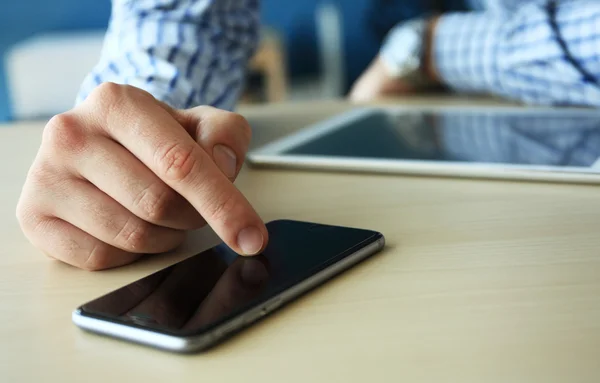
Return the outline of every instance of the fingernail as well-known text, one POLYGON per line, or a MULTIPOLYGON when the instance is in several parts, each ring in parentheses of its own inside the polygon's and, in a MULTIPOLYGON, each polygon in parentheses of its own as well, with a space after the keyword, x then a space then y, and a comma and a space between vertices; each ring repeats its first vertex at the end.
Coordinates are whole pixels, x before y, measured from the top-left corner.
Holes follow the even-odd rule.
POLYGON ((258 228, 254 227, 249 227, 242 230, 238 235, 238 245, 242 251, 244 255, 255 255, 259 253, 262 248, 264 239, 262 233, 258 228))
POLYGON ((216 145, 213 150, 213 159, 222 172, 229 178, 232 179, 236 176, 237 164, 237 158, 234 152, 229 148, 223 145, 216 145))
POLYGON ((241 278, 243 282, 251 287, 255 287, 262 286, 267 280, 269 275, 267 270, 263 263, 257 260, 253 259, 246 259, 241 269, 241 278))

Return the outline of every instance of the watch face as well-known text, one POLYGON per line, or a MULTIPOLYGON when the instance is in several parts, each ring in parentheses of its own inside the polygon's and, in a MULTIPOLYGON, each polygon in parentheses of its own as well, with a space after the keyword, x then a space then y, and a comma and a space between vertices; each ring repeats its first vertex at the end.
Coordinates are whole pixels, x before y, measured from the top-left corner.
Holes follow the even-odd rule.
POLYGON ((422 35, 419 28, 411 26, 400 26, 399 28, 392 31, 384 45, 380 55, 391 75, 395 77, 402 77, 413 73, 420 68, 422 40, 422 35))

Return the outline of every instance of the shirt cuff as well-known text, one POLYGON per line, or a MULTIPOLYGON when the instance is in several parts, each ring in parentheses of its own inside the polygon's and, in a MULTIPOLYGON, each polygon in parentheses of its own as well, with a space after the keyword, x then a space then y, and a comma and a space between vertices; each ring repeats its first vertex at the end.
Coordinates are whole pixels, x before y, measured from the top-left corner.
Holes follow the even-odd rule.
POLYGON ((489 13, 459 13, 442 16, 435 29, 433 39, 433 66, 442 83, 457 91, 466 92, 486 92, 499 89, 498 62, 499 50, 504 18, 489 13))

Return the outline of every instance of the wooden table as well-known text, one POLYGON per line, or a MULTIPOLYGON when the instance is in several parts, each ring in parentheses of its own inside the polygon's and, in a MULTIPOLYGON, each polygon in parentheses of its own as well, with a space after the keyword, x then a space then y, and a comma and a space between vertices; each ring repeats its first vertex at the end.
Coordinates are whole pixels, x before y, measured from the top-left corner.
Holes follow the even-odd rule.
MULTIPOLYGON (((38 146, 43 122, 0 127, 0 382, 144 382, 149 381, 204 382, 599 382, 600 374, 600 188, 585 186, 266 170, 245 170, 238 184, 265 219, 288 218, 377 229, 387 235, 387 250, 207 353, 190 356, 180 356, 84 333, 71 324, 70 313, 77 305, 201 250, 210 234, 194 234, 179 253, 154 257, 121 269, 96 273, 81 271, 46 259, 23 238, 14 217, 15 204, 27 169, 38 146)), ((292 130, 321 117, 350 108, 344 103, 319 103, 244 109, 244 113, 262 130, 256 132, 257 142, 276 132, 292 130)))

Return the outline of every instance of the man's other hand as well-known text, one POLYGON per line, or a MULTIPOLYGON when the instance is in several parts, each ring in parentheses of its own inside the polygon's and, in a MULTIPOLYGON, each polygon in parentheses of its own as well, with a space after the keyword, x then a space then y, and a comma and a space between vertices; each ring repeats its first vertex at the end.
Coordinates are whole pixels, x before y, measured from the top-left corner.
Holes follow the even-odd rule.
MULTIPOLYGON (((350 101, 358 103, 369 102, 379 99, 401 95, 411 94, 426 90, 421 83, 421 87, 410 83, 404 79, 391 76, 380 56, 377 56, 354 84, 349 94, 350 101)), ((427 23, 424 45, 425 53, 423 58, 422 69, 428 84, 426 88, 437 89, 442 83, 435 67, 433 47, 433 40, 436 28, 440 19, 438 15, 430 19, 427 23)))
POLYGON ((393 78, 388 74, 384 64, 378 56, 370 65, 354 84, 349 94, 349 99, 353 102, 360 103, 373 101, 379 99, 396 95, 407 94, 417 91, 400 79, 393 78))
POLYGON ((174 249, 184 240, 184 231, 199 228, 208 223, 227 245, 240 254, 253 255, 262 251, 269 238, 264 224, 247 200, 233 184, 243 163, 251 139, 251 130, 246 120, 240 115, 207 107, 199 107, 188 110, 174 110, 145 91, 129 86, 106 83, 100 86, 81 104, 71 111, 54 117, 45 128, 40 149, 27 177, 17 209, 17 216, 25 234, 33 244, 50 256, 77 267, 90 270, 99 270, 131 263, 143 254, 159 253, 174 249))

